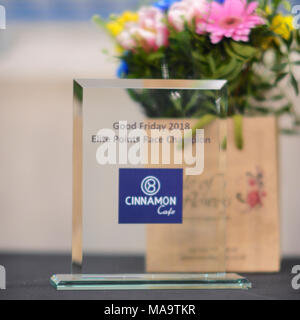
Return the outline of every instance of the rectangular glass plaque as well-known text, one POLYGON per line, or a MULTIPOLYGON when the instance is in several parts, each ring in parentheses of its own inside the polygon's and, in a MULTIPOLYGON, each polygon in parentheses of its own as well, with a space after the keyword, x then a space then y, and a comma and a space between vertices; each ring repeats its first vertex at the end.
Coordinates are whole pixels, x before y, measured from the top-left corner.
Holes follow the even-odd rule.
POLYGON ((226 273, 226 138, 227 93, 226 81, 186 80, 138 80, 121 79, 117 80, 74 80, 73 176, 72 275, 52 275, 51 282, 58 290, 111 289, 164 289, 247 288, 251 286, 248 280, 238 275, 226 273))

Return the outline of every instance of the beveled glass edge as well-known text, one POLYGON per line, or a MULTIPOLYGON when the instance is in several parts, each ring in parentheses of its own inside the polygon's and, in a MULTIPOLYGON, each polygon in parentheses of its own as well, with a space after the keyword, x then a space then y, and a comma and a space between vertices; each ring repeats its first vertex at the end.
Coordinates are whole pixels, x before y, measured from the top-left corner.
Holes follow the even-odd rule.
POLYGON ((108 274, 99 275, 69 274, 53 275, 50 280, 51 285, 58 290, 125 290, 132 289, 136 290, 143 289, 250 289, 252 286, 248 279, 237 274, 229 273, 217 273, 195 274, 182 274, 177 274, 108 274))
POLYGON ((167 79, 74 79, 74 81, 83 88, 119 88, 128 89, 126 88, 135 89, 173 89, 177 90, 181 89, 192 90, 221 90, 227 86, 227 80, 189 80, 167 79))
POLYGON ((82 192, 83 166, 82 162, 83 152, 83 143, 82 139, 83 135, 83 121, 82 116, 83 108, 83 87, 75 81, 73 81, 73 127, 72 170, 72 254, 71 273, 82 273, 83 251, 83 229, 82 225, 83 223, 82 208, 82 192))

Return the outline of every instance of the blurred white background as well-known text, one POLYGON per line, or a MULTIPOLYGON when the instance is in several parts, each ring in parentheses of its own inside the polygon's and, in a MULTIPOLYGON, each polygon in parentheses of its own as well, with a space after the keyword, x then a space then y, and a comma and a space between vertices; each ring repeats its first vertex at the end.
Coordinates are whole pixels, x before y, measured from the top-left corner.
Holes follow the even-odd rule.
MULTIPOLYGON (((115 2, 116 11, 123 11, 116 3, 122 3, 122 8, 126 7, 126 2, 130 2, 131 7, 139 1, 99 0, 101 7, 95 5, 96 1, 90 1, 90 7, 83 6, 81 1, 51 1, 52 5, 69 4, 64 10, 73 10, 70 17, 61 15, 63 8, 55 9, 60 19, 54 19, 56 12, 49 11, 50 1, 28 1, 26 2, 40 7, 38 12, 29 10, 23 0, 9 2, 0 0, 0 4, 7 6, 7 30, 0 30, 0 221, 0 251, 22 251, 65 252, 70 250, 71 242, 72 123, 72 78, 115 78, 117 63, 100 52, 104 47, 113 50, 113 46, 107 36, 89 21, 92 13, 106 14, 112 10, 112 3, 115 2), (37 19, 39 11, 44 13, 45 20, 37 19), (69 3, 79 6, 77 14, 69 3), (13 8, 12 3, 25 6, 13 8), (16 14, 11 16, 10 10, 15 10, 16 14)), ((284 255, 300 255, 299 237, 300 217, 300 172, 299 168, 300 158, 300 136, 280 136, 280 175, 282 242, 282 251, 284 255)), ((138 253, 141 248, 137 244, 135 249, 138 253)))

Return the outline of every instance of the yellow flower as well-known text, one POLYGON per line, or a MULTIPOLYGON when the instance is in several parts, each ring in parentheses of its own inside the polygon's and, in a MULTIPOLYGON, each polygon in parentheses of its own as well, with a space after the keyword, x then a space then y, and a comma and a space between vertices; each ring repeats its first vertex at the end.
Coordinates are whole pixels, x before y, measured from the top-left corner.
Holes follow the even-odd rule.
POLYGON ((138 19, 138 14, 130 11, 125 11, 117 20, 118 22, 124 26, 127 22, 136 22, 138 19))
MULTIPOLYGON (((291 32, 294 29, 293 24, 293 17, 291 16, 283 16, 280 14, 274 17, 272 21, 271 28, 272 31, 279 35, 283 38, 287 40, 289 39, 291 32)), ((280 43, 279 39, 275 37, 267 37, 262 44, 262 49, 266 50, 271 46, 273 41, 279 45, 280 43)))
POLYGON ((125 11, 122 15, 115 19, 107 23, 106 27, 111 34, 115 37, 119 35, 124 29, 126 23, 131 22, 136 22, 138 19, 138 14, 130 11, 125 11))
POLYGON ((294 29, 293 26, 293 17, 291 16, 283 16, 279 14, 280 15, 277 15, 273 18, 272 23, 271 29, 276 33, 281 36, 285 39, 289 39, 291 31, 294 29))
POLYGON ((112 22, 107 23, 106 27, 111 34, 115 37, 119 35, 123 30, 124 27, 119 23, 115 21, 110 21, 112 22))

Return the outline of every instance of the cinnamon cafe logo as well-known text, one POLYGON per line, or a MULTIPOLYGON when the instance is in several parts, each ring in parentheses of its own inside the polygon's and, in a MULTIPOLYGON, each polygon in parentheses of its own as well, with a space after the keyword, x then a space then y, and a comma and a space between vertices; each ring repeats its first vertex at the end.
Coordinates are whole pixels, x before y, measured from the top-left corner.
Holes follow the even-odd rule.
POLYGON ((126 196, 125 202, 127 206, 157 206, 157 211, 155 212, 159 215, 165 215, 167 216, 174 215, 176 212, 172 206, 176 206, 177 202, 177 196, 159 196, 161 197, 154 196, 160 191, 161 185, 159 180, 154 176, 147 176, 142 180, 141 185, 141 191, 147 196, 126 196), (167 210, 166 209, 167 206, 169 206, 167 210))
POLYGON ((182 223, 183 172, 183 169, 137 168, 119 168, 119 223, 182 223))

